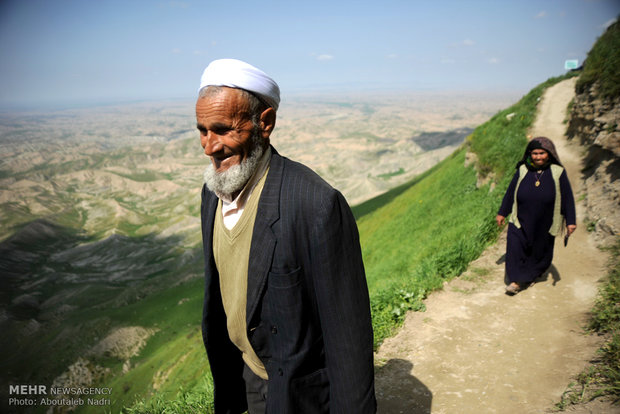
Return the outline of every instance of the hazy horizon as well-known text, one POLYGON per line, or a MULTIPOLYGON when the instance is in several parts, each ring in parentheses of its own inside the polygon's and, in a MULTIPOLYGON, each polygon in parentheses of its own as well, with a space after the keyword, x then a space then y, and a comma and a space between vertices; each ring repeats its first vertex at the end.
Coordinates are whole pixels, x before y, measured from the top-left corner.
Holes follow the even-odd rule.
MULTIPOLYGON (((414 99, 429 96, 450 96, 454 97, 469 96, 491 96, 495 98, 502 98, 508 101, 515 101, 527 93, 530 89, 494 89, 490 88, 472 89, 451 89, 429 88, 424 89, 382 88, 378 86, 373 89, 366 89, 319 87, 313 89, 289 91, 281 95, 281 108, 286 107, 287 103, 307 99, 312 101, 319 100, 342 100, 346 99, 361 100, 390 97, 401 98, 408 97, 414 99)), ((8 115, 16 113, 29 113, 80 110, 102 107, 127 106, 144 104, 185 103, 193 109, 197 95, 155 98, 113 99, 106 99, 102 98, 46 101, 23 103, 0 103, 0 114, 8 115)))
POLYGON ((123 1, 86 2, 75 0, 0 1, 0 109, 105 104, 136 101, 193 98, 202 70, 212 59, 233 57, 245 60, 267 72, 279 83, 284 97, 298 92, 400 90, 505 90, 523 94, 550 77, 564 74, 564 60, 575 59, 582 63, 594 42, 620 14, 620 3, 614 0, 516 1, 495 2, 490 0, 417 2, 388 1, 380 3, 365 1, 294 3, 267 1, 255 8, 245 1, 218 3, 195 1, 123 1))

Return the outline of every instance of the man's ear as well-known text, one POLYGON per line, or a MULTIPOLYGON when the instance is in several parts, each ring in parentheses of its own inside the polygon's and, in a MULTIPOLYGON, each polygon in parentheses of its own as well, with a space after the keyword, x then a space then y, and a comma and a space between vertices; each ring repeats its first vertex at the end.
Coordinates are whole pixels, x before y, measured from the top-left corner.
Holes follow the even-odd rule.
POLYGON ((261 113, 260 117, 260 121, 261 133, 264 139, 268 139, 275 127, 276 121, 276 111, 270 107, 261 113))

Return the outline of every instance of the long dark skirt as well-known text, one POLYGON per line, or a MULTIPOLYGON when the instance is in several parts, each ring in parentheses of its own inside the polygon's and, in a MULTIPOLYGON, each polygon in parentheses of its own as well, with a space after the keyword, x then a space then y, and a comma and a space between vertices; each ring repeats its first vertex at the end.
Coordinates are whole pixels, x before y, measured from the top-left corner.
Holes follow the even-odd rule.
POLYGON ((506 274, 509 283, 514 282, 518 282, 523 284, 530 283, 539 277, 550 267, 553 257, 555 237, 551 235, 547 232, 540 234, 530 242, 528 242, 523 228, 519 229, 514 224, 510 223, 508 229, 506 255, 506 274))

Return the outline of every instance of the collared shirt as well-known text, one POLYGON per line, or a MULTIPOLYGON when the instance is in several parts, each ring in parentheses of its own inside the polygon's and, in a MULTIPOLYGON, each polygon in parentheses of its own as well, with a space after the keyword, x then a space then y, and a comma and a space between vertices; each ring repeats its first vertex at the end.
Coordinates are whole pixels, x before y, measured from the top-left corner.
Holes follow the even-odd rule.
POLYGON ((271 147, 267 147, 260 160, 256 170, 237 197, 233 200, 222 194, 217 193, 218 198, 222 201, 222 209, 223 221, 226 228, 230 230, 237 224, 244 210, 245 205, 257 184, 267 171, 270 164, 271 156, 271 147))

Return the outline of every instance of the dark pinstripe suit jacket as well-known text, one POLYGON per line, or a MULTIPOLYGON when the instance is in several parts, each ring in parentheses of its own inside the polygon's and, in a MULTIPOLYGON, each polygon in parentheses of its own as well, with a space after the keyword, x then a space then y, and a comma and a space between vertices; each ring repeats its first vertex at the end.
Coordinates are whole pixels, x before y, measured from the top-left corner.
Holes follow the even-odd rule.
MULTIPOLYGON (((362 414, 376 412, 373 364, 373 339, 368 292, 355 220, 343 196, 307 167, 282 157, 272 148, 273 153, 269 172, 260 198, 251 246, 248 275, 247 319, 248 337, 259 358, 263 361, 269 376, 268 413, 333 413, 362 414)), ((204 186, 202 194, 202 227, 205 262, 205 290, 203 316, 203 336, 215 385, 215 413, 241 413, 246 409, 245 386, 242 378, 243 362, 239 351, 229 340, 219 287, 219 279, 212 252, 212 236, 217 197, 204 186)))

